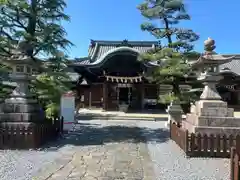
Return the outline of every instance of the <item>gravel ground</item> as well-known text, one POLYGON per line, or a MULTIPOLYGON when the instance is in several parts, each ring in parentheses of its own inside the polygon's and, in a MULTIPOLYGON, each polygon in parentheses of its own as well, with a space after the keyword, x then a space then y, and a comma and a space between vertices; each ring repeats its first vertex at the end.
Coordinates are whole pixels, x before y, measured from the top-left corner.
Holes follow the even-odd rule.
MULTIPOLYGON (((156 177, 156 180, 225 180, 229 179, 229 159, 191 158, 186 158, 182 150, 173 142, 169 138, 169 133, 163 124, 166 122, 138 121, 137 124, 141 131, 146 137, 148 150, 153 163, 156 177)), ((75 146, 65 143, 65 145, 55 149, 54 147, 39 151, 34 150, 30 151, 0 151, 0 180, 31 180, 34 175, 38 171, 44 167, 48 167, 52 163, 63 156, 64 153, 68 153, 75 146)), ((104 131, 96 132, 102 134, 102 137, 93 134, 94 139, 91 139, 92 133, 91 128, 78 137, 82 138, 84 134, 87 138, 86 140, 82 139, 82 141, 87 147, 91 147, 91 143, 100 143, 103 139, 108 140, 109 136, 116 142, 129 138, 133 138, 133 134, 130 128, 124 133, 120 130, 121 134, 117 132, 113 133, 116 129, 112 129, 112 135, 104 131)), ((100 127, 118 124, 118 126, 126 126, 126 121, 113 122, 109 121, 86 121, 89 125, 94 124, 100 127)), ((81 144, 78 144, 78 148, 81 148, 81 144)))
MULTIPOLYGON (((160 133, 156 133, 154 138, 149 135, 145 133, 145 134, 149 140, 148 143, 148 147, 150 155, 154 164, 155 174, 158 180, 229 180, 229 159, 205 158, 186 158, 183 151, 173 142, 171 140, 167 140, 164 142, 160 142, 156 139, 161 139, 161 136, 167 136, 160 133)), ((157 129, 161 126, 161 129, 165 129, 164 122, 151 122, 143 121, 138 123, 140 127, 147 127, 153 129, 157 129)))
POLYGON ((67 151, 70 147, 71 146, 66 146, 56 151, 52 149, 43 150, 39 151, 34 150, 30 151, 9 151, 11 150, 4 151, 0 151, 0 180, 32 180, 33 174, 41 168, 51 163, 56 159, 60 157, 61 157, 62 152, 67 151))

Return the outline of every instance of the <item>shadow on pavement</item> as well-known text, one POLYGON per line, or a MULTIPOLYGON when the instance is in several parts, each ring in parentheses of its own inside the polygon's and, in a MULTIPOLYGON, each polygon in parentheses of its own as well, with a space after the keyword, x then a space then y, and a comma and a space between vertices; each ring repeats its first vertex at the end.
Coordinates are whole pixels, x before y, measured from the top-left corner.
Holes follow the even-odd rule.
POLYGON ((77 123, 75 129, 56 141, 51 143, 42 148, 45 149, 52 150, 56 150, 66 145, 82 146, 97 145, 102 145, 106 143, 128 142, 133 143, 149 142, 149 141, 161 143, 162 142, 168 141, 169 137, 169 130, 160 128, 158 129, 153 129, 133 126, 133 127, 121 125, 103 126, 100 124, 84 123, 77 123))

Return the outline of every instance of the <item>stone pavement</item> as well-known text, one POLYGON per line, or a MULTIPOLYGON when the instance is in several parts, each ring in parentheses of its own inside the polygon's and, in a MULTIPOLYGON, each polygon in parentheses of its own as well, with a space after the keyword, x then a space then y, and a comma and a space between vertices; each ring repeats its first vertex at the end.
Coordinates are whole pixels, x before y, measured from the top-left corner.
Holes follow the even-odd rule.
POLYGON ((38 171, 34 176, 36 180, 153 180, 155 176, 154 174, 153 167, 144 138, 139 128, 136 127, 136 122, 127 122, 123 123, 115 122, 107 122, 106 124, 102 123, 93 128, 94 124, 89 124, 83 123, 76 126, 74 131, 65 137, 60 144, 72 144, 70 149, 62 154, 61 158, 57 159, 52 163, 38 171))
MULTIPOLYGON (((80 121, 80 124, 76 125, 75 129, 55 144, 50 145, 46 149, 41 151, 46 152, 49 159, 49 163, 40 165, 34 161, 35 166, 40 167, 33 171, 25 168, 20 170, 27 172, 32 171, 27 178, 22 176, 17 178, 5 177, 2 180, 35 180, 63 180, 224 180, 229 179, 229 159, 213 158, 186 158, 184 152, 173 142, 169 138, 169 132, 164 125, 165 122, 143 121, 119 121, 93 120, 91 121, 80 121), (51 153, 54 152, 54 159, 51 153)), ((31 159, 36 159, 32 155, 31 159)))

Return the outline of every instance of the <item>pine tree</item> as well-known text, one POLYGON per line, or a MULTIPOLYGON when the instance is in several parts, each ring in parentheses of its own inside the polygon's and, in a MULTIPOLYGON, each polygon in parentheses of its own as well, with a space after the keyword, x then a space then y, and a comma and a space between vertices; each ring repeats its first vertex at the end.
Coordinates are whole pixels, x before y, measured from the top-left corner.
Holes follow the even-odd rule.
POLYGON ((162 45, 146 53, 142 54, 139 58, 144 61, 152 61, 157 62, 161 65, 155 68, 151 75, 154 81, 158 83, 165 83, 173 85, 173 92, 164 96, 160 96, 160 99, 178 100, 182 101, 186 99, 181 91, 179 86, 185 79, 188 74, 193 71, 187 63, 189 59, 196 58, 199 54, 193 51, 193 42, 199 39, 199 36, 190 29, 179 28, 179 24, 184 20, 190 20, 190 16, 187 14, 184 3, 180 0, 145 0, 145 2, 139 5, 138 8, 143 16, 150 21, 141 25, 141 30, 150 32, 162 45))
POLYGON ((179 28, 177 25, 184 20, 190 20, 190 16, 186 11, 185 6, 182 0, 145 0, 145 2, 139 5, 138 8, 141 12, 144 17, 151 21, 141 24, 141 30, 150 32, 157 40, 167 39, 167 46, 174 49, 178 51, 188 52, 192 50, 193 46, 191 43, 199 39, 199 36, 190 29, 179 28), (158 26, 159 22, 162 26, 158 26), (156 23, 151 23, 152 20, 156 23))
POLYGON ((38 76, 38 86, 35 81, 33 90, 39 95, 45 87, 46 92, 53 92, 57 94, 57 97, 49 96, 48 102, 44 97, 43 99, 46 105, 49 101, 60 103, 55 99, 60 99, 61 94, 55 92, 60 92, 59 87, 65 90, 71 88, 66 85, 67 83, 62 82, 62 86, 56 86, 57 81, 61 82, 63 76, 68 78, 62 67, 58 64, 64 64, 66 60, 66 55, 65 54, 59 58, 59 52, 64 52, 73 44, 68 40, 66 38, 66 32, 60 23, 63 21, 69 21, 70 17, 64 13, 64 11, 66 4, 64 0, 17 0, 8 0, 7 2, 0 5, 0 57, 11 56, 14 51, 20 43, 23 45, 27 45, 27 55, 32 57, 45 58, 44 65, 42 68, 43 73, 38 76), (55 86, 45 86, 46 81, 43 77, 47 76, 51 82, 47 82, 50 84, 55 84, 55 86), (52 66, 45 66, 50 63, 52 66))

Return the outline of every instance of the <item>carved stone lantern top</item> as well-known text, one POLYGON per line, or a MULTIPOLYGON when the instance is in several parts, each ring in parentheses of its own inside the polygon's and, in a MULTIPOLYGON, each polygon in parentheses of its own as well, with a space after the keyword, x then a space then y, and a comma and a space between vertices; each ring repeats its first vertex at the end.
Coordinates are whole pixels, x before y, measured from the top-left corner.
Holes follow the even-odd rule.
POLYGON ((224 55, 217 54, 213 51, 216 47, 215 45, 215 41, 213 39, 209 38, 208 39, 204 41, 204 48, 205 52, 200 56, 198 60, 190 64, 195 68, 210 67, 216 66, 215 67, 228 62, 232 61, 235 57, 236 56, 226 57, 222 56, 224 55))
POLYGON ((26 42, 21 42, 16 49, 12 51, 12 55, 2 60, 2 63, 8 65, 6 66, 10 66, 12 69, 12 73, 18 73, 31 74, 36 72, 39 67, 41 63, 42 62, 38 59, 34 57, 30 56, 29 50, 30 52, 32 48, 33 47, 29 46, 26 42))
POLYGON ((208 38, 208 39, 204 41, 204 50, 207 52, 212 53, 215 48, 216 48, 215 44, 215 40, 214 40, 210 38, 208 38))

